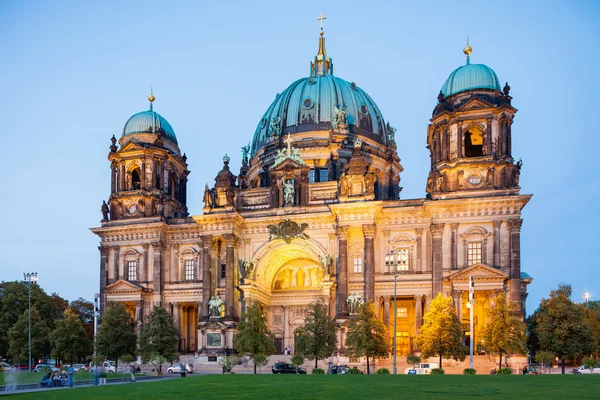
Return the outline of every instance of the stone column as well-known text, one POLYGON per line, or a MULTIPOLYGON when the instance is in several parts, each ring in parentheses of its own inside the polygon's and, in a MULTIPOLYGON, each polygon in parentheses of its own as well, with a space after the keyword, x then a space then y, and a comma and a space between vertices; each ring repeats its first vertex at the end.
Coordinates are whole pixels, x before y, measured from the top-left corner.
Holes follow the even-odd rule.
POLYGON ((493 223, 493 267, 500 267, 500 230, 502 222, 501 220, 494 220, 493 223))
POLYGON ((151 243, 153 250, 153 266, 152 270, 153 278, 153 300, 155 306, 161 306, 162 302, 162 293, 164 281, 164 277, 162 271, 162 261, 164 250, 164 245, 160 242, 153 242, 151 243))
POLYGON ((99 300, 100 304, 100 309, 103 314, 106 304, 106 295, 103 293, 107 285, 108 279, 107 265, 108 259, 108 248, 105 246, 99 246, 98 249, 100 253, 100 296, 99 300))
POLYGON ((225 315, 230 318, 234 318, 236 313, 235 303, 235 277, 236 267, 234 259, 234 249, 236 244, 237 238, 234 234, 225 234, 224 236, 226 243, 226 301, 225 299, 226 307, 225 315))
POLYGON ((432 248, 432 237, 430 229, 426 229, 425 232, 426 243, 425 248, 426 253, 424 258, 425 262, 425 267, 424 272, 431 272, 432 270, 433 249, 432 248))
POLYGON ((120 167, 119 182, 119 187, 120 185, 119 191, 124 191, 128 188, 126 188, 127 183, 126 180, 125 167, 124 163, 121 163, 120 167))
POLYGON ((348 257, 347 253, 348 249, 347 241, 348 231, 348 226, 339 226, 337 229, 339 254, 338 269, 338 275, 337 279, 338 283, 337 296, 338 317, 348 317, 348 312, 346 300, 348 296, 348 274, 347 267, 348 257))
POLYGON ((135 330, 137 335, 139 335, 143 324, 143 319, 144 315, 143 310, 143 302, 141 301, 135 301, 135 315, 136 325, 135 330))
POLYGON ((141 171, 141 176, 140 189, 146 190, 145 189, 147 188, 146 179, 146 164, 145 160, 142 160, 141 171))
POLYGON ((459 224, 457 223, 452 223, 451 226, 451 254, 452 260, 451 269, 453 270, 457 270, 458 268, 458 251, 457 247, 458 235, 458 228, 459 224))
POLYGON ((488 254, 487 248, 488 246, 488 238, 486 237, 483 238, 482 249, 482 262, 489 265, 488 254))
POLYGON ((111 280, 112 281, 108 283, 112 283, 116 281, 120 278, 120 275, 119 271, 120 267, 119 246, 112 246, 112 253, 113 259, 112 266, 113 268, 111 280))
POLYGON ((492 120, 493 119, 489 118, 487 119, 487 123, 484 146, 485 144, 485 155, 487 156, 491 156, 492 154, 492 120))
POLYGON ((516 304, 520 304, 521 298, 521 290, 520 286, 521 282, 520 275, 521 271, 520 260, 520 232, 522 224, 521 218, 516 220, 509 220, 508 223, 510 235, 510 277, 510 301, 516 304))
POLYGON ((115 193, 116 191, 116 167, 114 163, 112 163, 111 166, 111 194, 115 193))
POLYGON ((463 158, 463 145, 464 141, 462 129, 462 126, 458 126, 457 137, 457 152, 458 158, 463 158))
POLYGON ((148 255, 148 250, 149 246, 148 243, 142 243, 141 245, 143 249, 143 253, 141 259, 141 266, 139 267, 138 274, 140 282, 145 282, 149 279, 147 277, 148 255))
POLYGON ((417 256, 416 271, 418 272, 422 272, 424 271, 423 264, 423 251, 422 240, 423 228, 416 228, 415 230, 416 234, 417 252, 417 256))
POLYGON ((442 278, 443 258, 442 237, 445 224, 431 224, 432 240, 432 295, 435 296, 442 291, 442 278))
POLYGON ((453 306, 455 309, 456 314, 461 321, 461 299, 462 291, 454 289, 451 292, 451 294, 453 302, 453 306))
POLYGON ((362 225, 364 238, 365 264, 365 301, 374 301, 374 266, 375 262, 374 253, 374 241, 376 233, 376 225, 374 224, 362 225))
POLYGON ((462 240, 463 250, 463 268, 466 268, 468 265, 468 251, 467 240, 465 239, 462 240))
POLYGON ((416 295, 415 298, 415 336, 418 335, 420 327, 422 326, 422 320, 423 316, 422 313, 422 295, 416 295))
POLYGON ((208 303, 211 297, 212 292, 211 277, 211 269, 210 271, 211 262, 212 236, 202 236, 203 261, 202 270, 202 280, 203 284, 201 317, 208 319, 209 316, 208 303))

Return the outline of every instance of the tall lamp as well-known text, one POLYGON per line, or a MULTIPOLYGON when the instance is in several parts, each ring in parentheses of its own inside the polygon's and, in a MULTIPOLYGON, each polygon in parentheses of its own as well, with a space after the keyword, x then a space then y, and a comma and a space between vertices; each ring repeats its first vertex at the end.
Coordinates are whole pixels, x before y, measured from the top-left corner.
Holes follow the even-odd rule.
POLYGON ((100 294, 96 293, 94 295, 94 347, 93 351, 94 367, 94 377, 93 382, 96 387, 98 384, 98 370, 97 355, 96 338, 98 325, 99 309, 98 305, 99 295, 100 294))
POLYGON ((28 369, 30 373, 32 371, 31 356, 31 285, 36 283, 38 280, 37 271, 32 273, 23 273, 24 277, 24 281, 28 288, 28 369))

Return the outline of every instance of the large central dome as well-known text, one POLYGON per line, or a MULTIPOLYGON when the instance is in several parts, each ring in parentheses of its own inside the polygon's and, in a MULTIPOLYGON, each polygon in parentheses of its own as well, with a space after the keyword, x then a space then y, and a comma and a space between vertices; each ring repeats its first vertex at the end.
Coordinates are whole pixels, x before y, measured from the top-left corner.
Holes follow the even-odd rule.
POLYGON ((356 85, 333 75, 333 63, 326 53, 324 37, 320 36, 319 52, 311 64, 311 76, 297 80, 276 97, 261 119, 255 132, 250 153, 254 154, 273 137, 303 132, 331 130, 334 126, 334 121, 339 110, 344 110, 349 132, 371 138, 382 143, 388 144, 388 132, 381 112, 376 104, 367 93, 356 85))

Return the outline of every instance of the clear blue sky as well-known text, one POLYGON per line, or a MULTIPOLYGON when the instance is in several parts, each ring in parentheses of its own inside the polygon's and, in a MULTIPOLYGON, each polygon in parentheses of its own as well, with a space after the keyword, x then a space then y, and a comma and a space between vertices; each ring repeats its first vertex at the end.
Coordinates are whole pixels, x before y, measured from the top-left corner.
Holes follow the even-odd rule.
POLYGON ((317 53, 318 14, 328 15, 325 25, 328 53, 334 60, 336 76, 354 82, 369 93, 397 131, 398 151, 405 169, 401 176, 402 199, 423 197, 429 165, 425 131, 438 93, 448 74, 464 63, 463 47, 467 34, 473 47, 472 62, 490 65, 503 83, 509 81, 514 106, 519 109, 513 127, 513 154, 522 159, 521 192, 535 195, 523 212, 522 268, 536 279, 529 288, 528 311, 532 312, 544 296, 560 282, 572 283, 577 301, 587 289, 600 300, 598 211, 600 179, 597 170, 599 155, 598 101, 600 48, 600 3, 592 1, 355 2, 167 1, 4 1, 0 2, 0 76, 3 155, 0 159, 2 180, 0 246, 0 281, 22 279, 22 272, 39 272, 40 282, 47 292, 56 292, 71 300, 81 296, 90 299, 98 287, 99 262, 98 239, 87 228, 99 225, 101 203, 110 192, 108 153, 111 135, 120 136, 125 121, 133 114, 148 108, 146 97, 152 84, 156 98, 155 109, 171 122, 192 171, 188 187, 190 213, 200 215, 205 181, 212 183, 226 152, 231 156, 234 171, 240 170, 240 147, 250 141, 260 118, 275 96, 296 79, 309 75, 309 60, 317 53))

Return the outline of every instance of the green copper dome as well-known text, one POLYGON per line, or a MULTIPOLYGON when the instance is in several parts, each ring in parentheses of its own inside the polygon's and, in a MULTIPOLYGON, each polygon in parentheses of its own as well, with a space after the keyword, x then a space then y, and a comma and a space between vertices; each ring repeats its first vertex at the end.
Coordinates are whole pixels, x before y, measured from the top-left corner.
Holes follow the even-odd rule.
POLYGON ((499 80, 495 72, 489 67, 483 64, 473 64, 467 63, 467 64, 456 69, 452 72, 440 90, 445 97, 461 92, 474 89, 488 89, 500 91, 501 89, 499 80))
POLYGON ((154 111, 153 111, 152 102, 148 111, 139 112, 128 119, 124 127, 122 136, 144 133, 155 134, 159 133, 165 138, 177 144, 177 139, 173 129, 166 119, 154 111))

